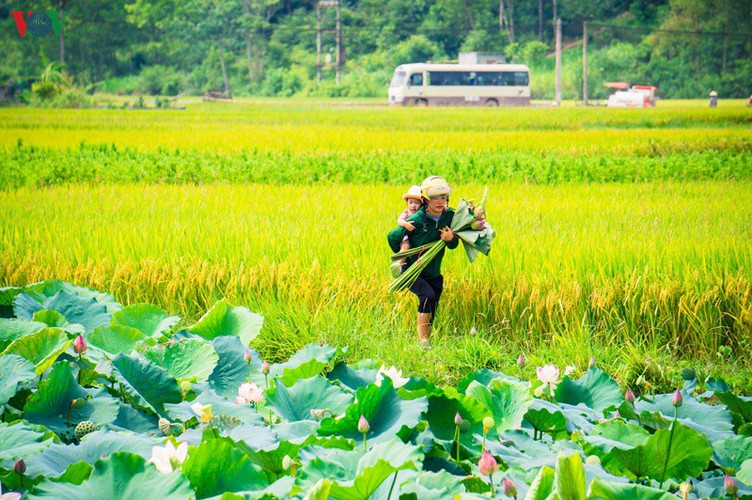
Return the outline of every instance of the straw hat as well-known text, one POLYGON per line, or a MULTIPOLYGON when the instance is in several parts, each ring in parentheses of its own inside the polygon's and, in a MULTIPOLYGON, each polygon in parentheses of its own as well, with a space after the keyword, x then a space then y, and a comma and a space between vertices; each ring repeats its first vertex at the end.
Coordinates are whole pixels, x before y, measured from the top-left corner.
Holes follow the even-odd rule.
POLYGON ((710 92, 709 96, 714 97, 716 97, 718 95, 716 91, 714 90, 710 92))
POLYGON ((406 193, 402 196, 404 201, 408 201, 407 200, 412 198, 413 199, 421 200, 421 190, 420 186, 416 185, 412 185, 406 193))

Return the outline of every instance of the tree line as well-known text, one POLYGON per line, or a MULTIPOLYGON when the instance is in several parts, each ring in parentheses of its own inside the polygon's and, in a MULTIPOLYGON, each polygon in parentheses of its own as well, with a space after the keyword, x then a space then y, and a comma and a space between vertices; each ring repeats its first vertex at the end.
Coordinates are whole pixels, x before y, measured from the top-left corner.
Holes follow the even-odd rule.
POLYGON ((83 0, 21 1, 1 0, 0 17, 4 25, 0 37, 0 83, 38 79, 47 66, 64 61, 66 72, 80 88, 130 94, 176 95, 184 92, 200 94, 210 89, 223 89, 235 95, 384 96, 395 65, 411 62, 456 60, 460 51, 500 52, 510 61, 530 65, 533 98, 553 97, 554 18, 562 18, 564 47, 564 98, 579 99, 582 93, 582 23, 588 24, 589 93, 592 99, 605 97, 609 91, 601 85, 609 80, 659 86, 663 98, 705 97, 711 89, 726 97, 747 97, 752 90, 752 0, 340 0, 342 78, 338 85, 333 78, 336 59, 335 8, 330 5, 317 9, 318 0, 83 0), (19 32, 18 11, 25 22, 29 12, 48 12, 62 20, 61 29, 44 29, 38 16, 22 38, 19 32), (321 41, 320 67, 317 56, 317 33, 321 41))

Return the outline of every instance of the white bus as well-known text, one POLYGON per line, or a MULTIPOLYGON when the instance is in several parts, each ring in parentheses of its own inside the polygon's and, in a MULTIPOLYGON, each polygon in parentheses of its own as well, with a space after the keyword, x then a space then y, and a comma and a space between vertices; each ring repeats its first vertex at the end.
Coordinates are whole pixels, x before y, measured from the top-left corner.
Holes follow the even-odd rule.
POLYGON ((526 106, 530 104, 529 67, 524 65, 500 64, 449 64, 418 63, 400 65, 395 70, 389 89, 389 105, 471 105, 496 106, 503 105, 526 106))

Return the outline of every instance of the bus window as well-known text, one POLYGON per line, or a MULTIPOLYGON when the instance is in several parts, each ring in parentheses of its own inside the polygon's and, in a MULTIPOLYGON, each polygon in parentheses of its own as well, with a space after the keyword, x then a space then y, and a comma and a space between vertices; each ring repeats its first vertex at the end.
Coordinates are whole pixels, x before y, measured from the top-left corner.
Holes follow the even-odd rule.
POLYGON ((395 71, 395 72, 391 81, 390 86, 391 87, 400 87, 404 84, 406 76, 406 72, 404 71, 395 71))
POLYGON ((529 84, 529 74, 526 72, 515 72, 514 75, 514 85, 519 86, 528 86, 529 84))
POLYGON ((410 75, 409 84, 411 86, 422 86, 423 84, 423 74, 421 73, 415 73, 410 75))

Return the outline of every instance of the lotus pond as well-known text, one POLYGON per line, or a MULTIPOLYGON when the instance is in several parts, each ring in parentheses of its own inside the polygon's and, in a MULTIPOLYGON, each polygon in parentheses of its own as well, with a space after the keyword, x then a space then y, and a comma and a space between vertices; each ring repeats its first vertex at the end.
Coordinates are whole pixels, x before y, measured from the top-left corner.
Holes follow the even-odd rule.
POLYGON ((698 380, 690 369, 683 372, 684 386, 672 394, 651 394, 647 387, 622 388, 593 361, 584 374, 571 367, 529 367, 520 357, 518 373, 504 374, 485 369, 470 373, 455 386, 441 387, 370 359, 347 365, 343 360, 344 348, 310 343, 283 363, 268 364, 250 347, 263 326, 262 316, 220 300, 194 324, 180 329, 180 319, 151 304, 120 305, 111 295, 57 281, 44 282, 0 289, 0 476, 5 497, 35 498, 340 498, 608 498, 752 498, 752 399, 733 394, 721 379, 698 380))

